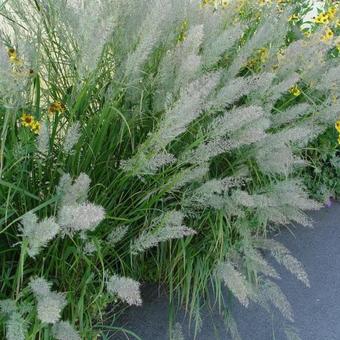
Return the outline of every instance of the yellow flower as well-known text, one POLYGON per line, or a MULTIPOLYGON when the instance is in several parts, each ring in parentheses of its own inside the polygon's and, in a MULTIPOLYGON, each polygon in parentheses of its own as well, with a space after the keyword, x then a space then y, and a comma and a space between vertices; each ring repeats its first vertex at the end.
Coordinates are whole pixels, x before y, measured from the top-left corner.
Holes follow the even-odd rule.
POLYGON ((229 2, 228 0, 221 0, 221 5, 224 9, 225 8, 228 6, 229 2))
POLYGON ((267 61, 269 53, 267 48, 261 48, 259 51, 259 57, 261 62, 264 63, 267 61))
POLYGON ((22 61, 18 58, 16 50, 13 48, 9 48, 8 51, 8 55, 9 59, 12 64, 21 65, 22 63, 22 61))
POLYGON ((284 60, 285 56, 285 51, 282 49, 280 49, 277 54, 277 60, 280 62, 284 60))
POLYGON ((62 112, 61 113, 65 111, 65 107, 63 103, 59 101, 56 101, 54 102, 49 106, 48 111, 49 114, 53 114, 58 112, 62 112))
POLYGON ((321 39, 323 42, 327 42, 328 41, 334 37, 334 33, 333 32, 330 28, 326 28, 325 32, 321 39))
POLYGON ((288 18, 288 20, 289 22, 294 21, 295 21, 299 20, 299 16, 295 14, 294 14, 292 15, 288 18))
POLYGON ((202 7, 206 5, 214 5, 215 3, 215 1, 213 0, 202 0, 200 6, 202 7))
POLYGON ((23 113, 21 117, 21 122, 22 126, 26 127, 30 127, 31 125, 34 121, 34 117, 32 115, 25 113, 23 113))
POLYGON ((262 6, 267 5, 265 4, 270 4, 271 2, 271 0, 258 0, 259 5, 262 6))
POLYGON ((336 130, 340 133, 340 120, 338 120, 337 122, 336 120, 335 126, 336 130))
POLYGON ((311 35, 311 31, 304 31, 303 33, 306 38, 309 38, 311 35))
POLYGON ((321 13, 314 19, 315 23, 322 24, 327 24, 329 21, 329 17, 328 13, 321 13))
POLYGON ((35 132, 33 133, 38 134, 40 130, 40 123, 37 121, 33 121, 30 126, 32 132, 35 132))
POLYGON ((15 49, 13 48, 9 48, 8 51, 8 56, 10 59, 13 58, 17 58, 17 54, 15 49))
POLYGON ((223 8, 226 8, 228 6, 229 2, 229 0, 202 0, 200 3, 200 7, 202 8, 207 5, 212 6, 216 9, 220 6, 223 8))
POLYGON ((40 125, 39 121, 35 120, 35 119, 32 114, 23 113, 21 117, 21 124, 22 126, 30 128, 32 132, 38 134, 40 129, 40 125))
POLYGON ((177 40, 178 42, 182 42, 186 39, 187 35, 188 28, 189 24, 188 26, 188 21, 186 20, 184 20, 180 28, 180 34, 179 32, 177 40))
POLYGON ((257 50, 254 56, 248 60, 247 65, 247 67, 254 69, 255 68, 258 70, 268 59, 269 53, 268 48, 266 48, 265 47, 257 50))
POLYGON ((330 7, 327 12, 326 12, 328 16, 331 20, 335 17, 337 9, 335 8, 337 7, 332 6, 334 7, 330 7))
POLYGON ((301 94, 301 91, 297 85, 296 85, 292 87, 289 91, 291 94, 297 97, 298 96, 301 94))

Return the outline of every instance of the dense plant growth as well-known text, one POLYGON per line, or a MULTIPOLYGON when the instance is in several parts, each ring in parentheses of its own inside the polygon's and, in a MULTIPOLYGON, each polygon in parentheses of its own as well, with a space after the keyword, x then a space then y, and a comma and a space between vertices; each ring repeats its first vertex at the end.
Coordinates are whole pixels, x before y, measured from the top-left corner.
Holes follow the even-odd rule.
MULTIPOLYGON (((293 222, 308 226, 312 223, 303 211, 318 208, 322 205, 310 198, 304 182, 316 153, 324 132, 331 135, 332 160, 337 157, 335 124, 339 118, 339 15, 335 7, 330 7, 309 27, 301 29, 298 17, 308 8, 283 1, 248 1, 130 0, 8 0, 1 5, 0 112, 1 143, 0 154, 0 259, 1 267, 0 304, 0 336, 10 339, 93 339, 105 333, 109 319, 118 313, 122 304, 141 305, 140 282, 155 281, 168 285, 171 300, 175 298, 188 310, 198 331, 200 324, 200 308, 211 289, 218 305, 225 311, 228 306, 221 293, 225 289, 246 307, 253 301, 268 309, 273 305, 287 318, 287 336, 292 336, 293 310, 277 283, 279 275, 262 254, 267 251, 308 287, 309 281, 301 263, 281 244, 268 238, 268 229, 293 222)), ((239 338, 235 322, 228 311, 226 323, 233 337, 239 338)), ((119 331, 113 321, 112 331, 119 331)))

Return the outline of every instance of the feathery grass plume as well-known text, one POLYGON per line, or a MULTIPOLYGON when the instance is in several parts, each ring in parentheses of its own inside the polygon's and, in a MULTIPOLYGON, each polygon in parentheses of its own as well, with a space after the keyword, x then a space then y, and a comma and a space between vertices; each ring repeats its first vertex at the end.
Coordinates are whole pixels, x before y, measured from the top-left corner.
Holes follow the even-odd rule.
POLYGON ((162 35, 163 27, 162 28, 163 21, 167 18, 166 14, 170 11, 170 3, 167 1, 162 0, 158 1, 151 1, 148 5, 149 11, 142 24, 139 31, 139 40, 138 44, 133 52, 128 54, 125 65, 125 77, 131 82, 139 78, 143 66, 149 56, 152 52, 154 48, 159 42, 162 35))
POLYGON ((260 252, 252 247, 247 246, 249 247, 245 247, 244 251, 245 259, 247 263, 247 265, 254 269, 255 271, 263 274, 266 276, 278 279, 280 279, 280 277, 276 270, 267 262, 260 252))
POLYGON ((160 62, 159 69, 155 80, 157 87, 155 90, 155 95, 153 99, 154 103, 154 108, 156 112, 167 110, 171 105, 173 103, 174 97, 171 90, 173 88, 176 75, 176 55, 172 50, 168 50, 160 62))
POLYGON ((297 279, 304 283, 308 287, 310 287, 310 283, 306 272, 303 266, 290 252, 286 247, 279 242, 272 239, 254 239, 254 246, 262 249, 269 250, 271 254, 279 264, 283 265, 288 271, 295 275, 297 279))
POLYGON ((174 239, 177 239, 196 234, 194 230, 187 227, 183 224, 184 217, 185 217, 183 213, 179 211, 173 210, 174 211, 169 211, 156 218, 152 221, 150 226, 148 230, 142 232, 139 236, 133 243, 130 248, 132 253, 135 254, 145 251, 145 250, 155 246, 159 243, 174 239))
POLYGON ((175 156, 169 153, 163 152, 165 153, 160 153, 149 160, 148 165, 148 170, 152 173, 156 172, 157 170, 166 165, 173 164, 176 160, 175 156))
POLYGON ((170 340, 185 340, 183 333, 182 327, 180 323, 178 322, 176 322, 172 330, 171 336, 170 340))
POLYGON ((232 339, 233 340, 241 340, 241 337, 239 333, 236 321, 233 317, 229 311, 225 316, 224 321, 226 328, 228 332, 232 339))
POLYGON ((267 99, 267 104, 266 104, 269 109, 275 104, 277 100, 281 98, 282 95, 288 92, 290 88, 291 88, 299 82, 300 78, 299 74, 297 73, 293 73, 293 74, 274 85, 272 86, 266 95, 267 99))
POLYGON ((268 89, 271 85, 274 79, 275 74, 271 73, 263 73, 251 76, 234 78, 228 81, 226 85, 217 91, 215 95, 212 100, 212 106, 217 109, 222 109, 226 106, 229 106, 236 102, 243 97, 253 94, 260 95, 268 89))
POLYGON ((290 127, 288 127, 281 129, 276 133, 274 133, 268 136, 264 143, 273 143, 275 140, 277 145, 283 144, 287 145, 298 144, 301 142, 304 143, 304 141, 308 140, 309 137, 312 132, 312 131, 308 126, 308 125, 297 124, 290 127))
POLYGON ((225 75, 225 79, 231 79, 235 77, 238 73, 241 68, 245 66, 247 61, 256 50, 264 46, 273 41, 282 41, 283 44, 288 28, 288 20, 289 12, 284 12, 283 14, 278 16, 274 13, 270 13, 262 18, 262 21, 257 29, 250 39, 248 40, 233 60, 230 66, 225 75), (271 32, 270 36, 267 32, 271 32))
POLYGON ((181 92, 179 100, 175 103, 174 107, 169 109, 169 111, 165 113, 161 121, 158 129, 151 137, 150 144, 157 149, 165 147, 178 136, 182 134, 186 129, 204 110, 208 108, 205 101, 218 82, 220 75, 219 73, 214 73, 202 76, 192 82, 184 89, 181 92))
POLYGON ((119 226, 113 229, 106 239, 107 243, 112 246, 119 242, 124 238, 128 231, 129 227, 130 226, 126 226, 122 225, 124 226, 119 226))
POLYGON ((246 207, 251 208, 277 207, 287 205, 291 205, 288 203, 292 202, 296 203, 296 208, 305 209, 303 208, 312 209, 317 209, 321 206, 313 200, 308 199, 307 195, 295 180, 287 180, 282 183, 278 182, 271 186, 267 188, 266 193, 256 194, 250 194, 245 191, 239 190, 234 191, 232 197, 235 201, 237 203, 246 207))
POLYGON ((0 300, 0 312, 5 315, 9 315, 17 311, 16 303, 14 300, 8 299, 4 299, 6 300, 0 300))
POLYGON ((102 221, 105 217, 104 207, 90 203, 82 203, 82 204, 66 206, 61 207, 58 213, 58 222, 64 231, 72 235, 73 233, 81 231, 91 231, 95 229, 102 221))
MULTIPOLYGON (((253 302, 263 308, 267 313, 271 313, 272 312, 270 304, 267 298, 261 294, 261 290, 256 280, 256 283, 254 283, 250 281, 246 281, 247 288, 248 292, 248 296, 249 300, 253 302)), ((250 268, 246 267, 245 266, 245 270, 249 270, 251 273, 253 269, 251 266, 250 268)), ((259 273, 254 270, 254 274, 256 275, 256 279, 259 277, 259 273)))
POLYGON ((123 163, 123 170, 129 170, 133 169, 133 174, 137 175, 144 172, 142 170, 148 166, 147 162, 154 157, 154 154, 162 150, 177 137, 186 131, 187 127, 207 108, 205 104, 206 99, 218 82, 219 76, 218 72, 204 76, 203 76, 189 84, 187 88, 181 92, 180 99, 175 103, 174 107, 168 110, 161 119, 158 129, 146 140, 134 157, 123 163))
POLYGON ((323 125, 323 131, 330 127, 329 126, 334 124, 334 121, 337 121, 339 117, 340 106, 339 97, 336 96, 334 99, 334 97, 324 103, 323 103, 322 107, 319 107, 319 115, 317 115, 316 120, 318 123, 323 125))
POLYGON ((251 105, 253 106, 241 107, 227 112, 222 116, 220 116, 213 120, 213 121, 209 127, 209 134, 215 137, 220 137, 224 136, 229 133, 233 132, 240 129, 244 126, 253 125, 255 121, 265 116, 265 114, 262 107, 251 105))
POLYGON ((159 65, 156 79, 157 87, 154 98, 155 111, 161 111, 170 107, 175 99, 180 89, 186 87, 190 81, 199 75, 202 67, 200 51, 201 44, 204 37, 202 22, 196 24, 189 17, 192 13, 192 8, 188 11, 179 12, 178 9, 184 6, 190 6, 189 2, 181 3, 175 0, 172 5, 172 11, 176 12, 177 19, 173 17, 174 24, 178 27, 178 22, 182 22, 182 26, 188 26, 187 31, 182 33, 184 37, 183 41, 178 42, 175 48, 167 50, 159 65), (192 24, 188 25, 190 21, 192 24))
POLYGON ((292 122, 308 114, 312 111, 312 108, 310 104, 306 103, 299 103, 301 104, 292 105, 294 106, 290 107, 284 111, 276 113, 272 118, 272 126, 275 127, 292 122))
POLYGON ((61 178, 58 186, 57 191, 61 196, 61 202, 58 214, 58 222, 64 233, 72 235, 77 232, 94 230, 101 222, 105 217, 105 211, 102 206, 96 205, 87 201, 88 190, 89 190, 91 180, 86 174, 81 173, 76 180, 72 184, 72 180, 69 174, 64 174, 61 178))
POLYGON ((89 0, 69 1, 66 2, 59 0, 56 2, 59 3, 60 9, 61 22, 66 22, 68 29, 72 28, 71 34, 73 35, 72 43, 77 46, 77 58, 76 62, 79 73, 84 77, 94 70, 97 66, 106 44, 109 42, 116 23, 115 12, 108 10, 108 2, 97 0, 89 0))
POLYGON ((190 54, 182 63, 178 71, 178 75, 176 79, 175 80, 174 89, 174 93, 177 93, 180 88, 185 84, 186 84, 195 77, 196 73, 200 71, 202 66, 201 61, 201 57, 195 54, 190 54))
POLYGON ((312 225, 310 220, 304 213, 302 216, 302 210, 317 210, 322 206, 313 200, 309 199, 306 193, 300 183, 294 180, 286 180, 270 186, 266 189, 266 193, 256 194, 251 195, 245 191, 237 190, 232 194, 232 200, 237 204, 246 207, 256 209, 259 216, 266 216, 267 221, 277 222, 282 221, 283 225, 293 220, 306 226, 312 225))
POLYGON ((84 203, 87 199, 87 197, 91 181, 87 174, 82 173, 74 180, 73 184, 70 174, 64 174, 60 179, 59 184, 57 190, 58 194, 61 195, 61 206, 67 206, 84 203))
POLYGON ((203 62, 206 67, 210 67, 217 63, 227 51, 231 49, 241 38, 244 32, 244 27, 240 23, 236 23, 234 27, 231 27, 224 31, 222 31, 216 39, 212 40, 207 40, 203 46, 203 62))
POLYGON ((263 147, 259 146, 255 148, 255 158, 259 167, 263 173, 268 174, 282 174, 288 176, 293 170, 297 166, 301 166, 306 164, 303 160, 294 155, 290 147, 283 145, 275 145, 265 144, 263 147), (278 154, 281 157, 277 157, 278 154))
POLYGON ((27 212, 23 217, 21 221, 22 225, 21 229, 22 237, 26 238, 28 242, 28 254, 32 257, 38 255, 42 248, 46 247, 49 241, 53 239, 57 235, 60 230, 59 225, 55 221, 54 217, 46 218, 39 222, 37 216, 32 212, 27 212))
POLYGON ((48 153, 49 147, 49 130, 46 121, 43 121, 40 128, 39 133, 37 140, 37 146, 38 152, 39 152, 44 155, 45 155, 48 153))
POLYGON ((94 254, 97 250, 96 244, 92 241, 87 241, 84 246, 83 249, 84 254, 89 256, 90 255, 94 254))
POLYGON ((72 326, 68 321, 59 321, 53 325, 52 330, 53 337, 58 340, 81 340, 81 339, 78 333, 72 326))
POLYGON ((340 84, 340 75, 339 77, 340 71, 340 65, 335 65, 337 66, 332 67, 326 72, 322 74, 322 76, 320 80, 317 84, 316 89, 323 91, 327 91, 327 92, 331 89, 335 90, 339 88, 340 84))
POLYGON ((36 278, 31 280, 29 285, 31 289, 35 296, 45 296, 49 294, 50 293, 52 284, 44 279, 45 278, 38 277, 36 278))
POLYGON ((246 277, 237 270, 236 270, 233 264, 229 262, 219 262, 216 268, 216 273, 219 278, 222 279, 227 287, 231 292, 239 301, 243 306, 248 307, 249 303, 248 292, 246 281, 246 277))
POLYGON ((8 54, 6 51, 5 47, 1 41, 0 48, 0 66, 1 82, 0 80, 1 88, 1 93, 2 91, 3 81, 4 79, 8 79, 8 75, 10 74, 11 70, 10 62, 9 61, 8 54))
POLYGON ((215 118, 207 128, 206 136, 207 142, 201 144, 195 149, 186 153, 182 157, 183 160, 190 163, 198 163, 207 162, 212 158, 227 151, 230 151, 243 145, 248 145, 259 141, 265 138, 266 134, 265 130, 270 127, 270 121, 264 117, 264 112, 262 108, 258 106, 239 107, 239 109, 228 111, 222 116, 215 118), (227 135, 229 137, 223 137, 227 135))
POLYGON ((272 281, 268 279, 267 279, 262 282, 261 287, 261 294, 271 302, 281 313, 285 318, 292 322, 294 322, 292 307, 284 294, 278 285, 272 281))
POLYGON ((181 160, 187 163, 192 164, 197 164, 199 165, 203 163, 208 163, 212 158, 231 150, 232 150, 233 146, 233 142, 228 139, 223 137, 217 137, 199 145, 196 149, 186 152, 182 155, 181 160))
POLYGON ((283 57, 279 61, 277 72, 278 77, 282 78, 289 77, 296 72, 300 72, 301 76, 305 77, 307 72, 308 77, 308 72, 312 72, 315 66, 321 64, 325 61, 327 52, 332 46, 324 44, 320 41, 319 33, 317 31, 313 38, 307 39, 302 39, 295 41, 290 44, 285 48, 283 57))
POLYGON ((270 126, 270 119, 262 118, 249 124, 246 128, 235 131, 230 137, 231 142, 234 148, 238 148, 242 146, 253 144, 262 140, 264 140, 267 135, 266 131, 270 126))
POLYGON ((9 107, 13 107, 13 105, 22 105, 25 101, 24 97, 25 89, 27 85, 28 81, 28 75, 19 76, 18 72, 13 72, 13 66, 10 61, 9 57, 3 42, 0 42, 0 93, 5 105, 9 105, 9 107), (15 95, 13 99, 13 94, 15 95), (10 98, 12 100, 9 102, 10 98))
POLYGON ((51 284, 42 278, 36 278, 32 279, 29 285, 37 301, 37 307, 38 317, 42 322, 49 323, 53 324, 59 321, 61 315, 62 309, 66 306, 67 302, 64 294, 58 293, 51 290, 51 284))
POLYGON ((293 148, 301 147, 308 144, 308 142, 315 138, 318 133, 322 131, 322 128, 316 124, 311 125, 309 124, 302 124, 298 123, 292 127, 282 128, 278 132, 266 135, 264 139, 260 141, 255 147, 255 158, 260 169, 265 173, 275 172, 284 173, 294 169, 295 165, 302 165, 306 163, 293 154, 293 148), (271 155, 275 158, 275 149, 278 150, 282 149, 284 151, 282 159, 277 157, 276 156, 277 162, 283 166, 283 170, 278 172, 270 159, 271 155), (287 150, 288 147, 291 151, 287 150), (265 153, 269 153, 266 156, 265 153))
POLYGON ((18 312, 12 312, 6 322, 6 339, 9 340, 23 340, 27 339, 27 326, 25 321, 22 317, 18 312))
POLYGON ((287 340, 302 340, 300 336, 298 334, 296 328, 289 325, 284 327, 284 332, 287 338, 287 340))
POLYGON ((15 301, 10 299, 0 300, 0 315, 3 314, 5 322, 6 330, 6 340, 25 340, 27 333, 27 325, 21 314, 18 311, 15 301))
POLYGON ((275 202, 289 206, 292 206, 303 211, 310 210, 316 210, 321 209, 322 205, 314 200, 309 198, 309 196, 300 180, 292 179, 287 180, 278 182, 272 187, 272 192, 269 193, 269 197, 275 202))
POLYGON ((65 297, 61 293, 50 292, 47 296, 39 297, 37 299, 37 310, 38 316, 41 321, 47 323, 51 323, 53 324, 60 320, 62 310, 67 304, 65 297))
POLYGON ((66 154, 69 154, 77 143, 80 137, 80 124, 77 120, 77 122, 72 123, 69 128, 68 128, 65 136, 63 145, 63 149, 66 154))
MULTIPOLYGON (((225 208, 226 204, 230 201, 228 194, 229 190, 240 185, 245 182, 242 177, 226 177, 222 179, 212 179, 204 183, 199 187, 190 193, 189 197, 184 199, 183 204, 190 207, 190 206, 202 209, 206 207, 211 207, 215 209, 220 209, 225 208)), ((233 207, 236 209, 237 206, 233 207)), ((233 210, 236 212, 238 210, 233 210)))
POLYGON ((309 141, 313 140, 317 135, 323 131, 323 127, 319 126, 313 122, 303 123, 297 123, 292 126, 288 126, 279 130, 279 131, 275 133, 267 134, 266 138, 257 146, 287 145, 291 147, 294 144, 295 147, 301 147, 308 144, 309 141))
POLYGON ((176 74, 172 91, 174 93, 178 93, 179 89, 188 84, 199 72, 202 66, 201 61, 201 56, 197 54, 199 54, 199 49, 201 45, 203 37, 203 25, 194 25, 196 26, 190 27, 185 40, 178 50, 177 53, 178 64, 175 70, 176 74))
POLYGON ((122 277, 114 275, 108 279, 107 284, 107 291, 111 294, 116 295, 124 302, 129 303, 127 304, 132 305, 141 306, 142 302, 140 290, 140 283, 130 278, 122 277))
POLYGON ((193 182, 198 182, 202 180, 208 173, 209 172, 209 168, 208 164, 204 163, 194 167, 185 169, 180 172, 175 176, 174 177, 174 183, 173 190, 176 190, 181 188, 184 186, 189 184, 193 182))
POLYGON ((282 226, 290 223, 296 220, 290 215, 288 211, 290 211, 284 207, 270 207, 266 206, 268 207, 263 207, 260 209, 256 208, 256 215, 260 223, 264 224, 269 223, 273 224, 277 226, 282 226))
POLYGON ((121 161, 120 166, 125 171, 129 171, 133 173, 138 169, 138 174, 140 175, 151 174, 155 173, 163 167, 167 165, 173 164, 176 160, 175 156, 169 153, 165 152, 161 152, 154 155, 149 158, 143 153, 139 153, 135 158, 125 161, 121 161))
MULTIPOLYGON (((199 15, 200 19, 196 21, 201 21, 204 26, 203 48, 209 44, 209 42, 214 41, 221 35, 221 33, 225 31, 225 24, 230 22, 235 14, 235 9, 231 7, 230 11, 226 12, 220 11, 216 11, 212 8, 205 6, 204 10, 200 10, 192 11, 190 13, 189 19, 193 18, 199 15)), ((198 7, 202 6, 202 2, 199 4, 196 2, 195 6, 200 5, 198 7)))

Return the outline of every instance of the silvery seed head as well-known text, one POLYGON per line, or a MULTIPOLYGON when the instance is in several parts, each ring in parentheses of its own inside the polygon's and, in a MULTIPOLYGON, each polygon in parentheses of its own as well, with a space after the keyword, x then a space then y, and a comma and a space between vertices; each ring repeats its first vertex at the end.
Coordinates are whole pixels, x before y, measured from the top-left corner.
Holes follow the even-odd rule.
POLYGON ((55 323, 52 328, 52 333, 55 339, 60 340, 81 340, 81 339, 78 333, 72 326, 68 321, 60 321, 56 323, 55 323))
POLYGON ((130 305, 134 305, 141 306, 142 302, 140 291, 140 286, 139 282, 132 280, 134 279, 114 275, 110 277, 107 283, 107 289, 109 293, 118 295, 118 296, 122 301, 127 303, 130 305))
POLYGON ((90 231, 95 229, 105 217, 105 212, 103 207, 89 203, 85 203, 77 205, 64 206, 59 210, 58 221, 61 227, 67 232, 71 233, 82 231, 90 231))

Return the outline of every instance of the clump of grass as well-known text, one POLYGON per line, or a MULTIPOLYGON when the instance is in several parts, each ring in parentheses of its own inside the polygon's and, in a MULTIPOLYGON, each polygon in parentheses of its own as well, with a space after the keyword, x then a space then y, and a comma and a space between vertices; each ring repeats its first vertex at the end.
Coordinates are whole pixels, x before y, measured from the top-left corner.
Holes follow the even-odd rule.
MULTIPOLYGON (((221 307, 227 307, 221 292, 225 283, 230 293, 246 306, 251 302, 261 303, 266 309, 271 303, 292 322, 293 316, 289 303, 274 281, 279 276, 260 253, 265 248, 305 284, 310 284, 302 265, 282 246, 266 239, 269 225, 285 225, 291 222, 311 225, 303 210, 320 208, 306 193, 299 170, 305 165, 300 151, 336 121, 339 110, 334 91, 339 83, 338 60, 330 57, 336 48, 335 35, 326 34, 325 27, 317 27, 307 38, 295 30, 294 8, 284 4, 270 4, 251 1, 223 3, 182 0, 127 1, 85 0, 24 1, 8 0, 0 9, 2 25, 0 100, 1 121, 0 176, 1 217, 0 221, 1 269, 1 298, 13 300, 11 313, 2 310, 3 333, 11 340, 12 324, 22 323, 17 338, 94 338, 107 329, 107 307, 111 305, 114 313, 119 313, 120 301, 140 305, 141 301, 138 281, 151 280, 167 283, 172 299, 176 294, 199 326, 199 308, 212 283, 215 299, 221 307)), ((227 328, 237 337, 236 324, 230 313, 226 313, 227 328)))

